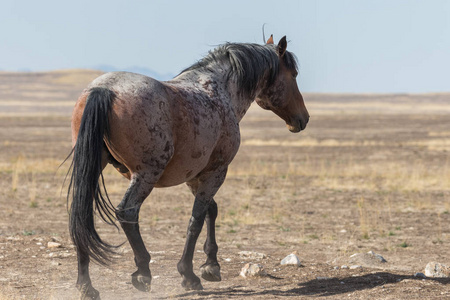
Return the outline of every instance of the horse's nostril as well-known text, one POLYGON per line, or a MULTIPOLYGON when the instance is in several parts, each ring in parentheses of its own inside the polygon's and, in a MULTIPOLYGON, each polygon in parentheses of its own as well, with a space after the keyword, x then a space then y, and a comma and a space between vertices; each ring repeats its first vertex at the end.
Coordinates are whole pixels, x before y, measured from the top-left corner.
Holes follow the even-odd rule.
POLYGON ((300 126, 301 130, 304 130, 305 129, 307 124, 309 120, 309 117, 307 118, 306 119, 302 121, 301 119, 300 122, 300 126))

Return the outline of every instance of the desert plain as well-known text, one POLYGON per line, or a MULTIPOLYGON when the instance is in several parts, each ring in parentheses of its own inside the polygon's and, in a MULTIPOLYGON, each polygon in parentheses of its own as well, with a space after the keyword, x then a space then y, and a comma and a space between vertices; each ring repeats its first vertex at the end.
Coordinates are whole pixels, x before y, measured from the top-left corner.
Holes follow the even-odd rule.
MULTIPOLYGON (((426 94, 305 94, 304 98, 311 117, 306 130, 298 134, 290 133, 281 119, 254 104, 241 123, 241 147, 229 170, 227 179, 215 198, 219 208, 216 232, 222 273, 222 282, 203 282, 204 290, 200 292, 184 292, 176 266, 183 249, 187 225, 194 199, 185 185, 154 190, 142 207, 140 215, 141 232, 151 256, 152 290, 150 294, 137 291, 132 287, 130 276, 135 270, 131 248, 127 242, 120 249, 116 262, 107 268, 91 263, 91 279, 103 299, 310 299, 445 299, 450 297, 450 279, 414 276, 423 272, 427 263, 434 261, 450 266, 450 93, 426 94), (239 274, 245 263, 258 263, 264 266, 267 276, 242 278, 239 274), (293 252, 301 259, 301 266, 280 266, 280 260, 293 252), (384 256, 386 263, 366 258, 368 251, 384 256)), ((71 161, 64 162, 71 149, 71 112, 76 99, 88 82, 102 73, 90 70, 65 70, 39 73, 0 72, 0 299, 79 299, 75 286, 77 271, 76 253, 68 234, 67 183, 65 179, 71 161)), ((118 205, 129 183, 110 166, 104 170, 107 189, 113 202, 118 205)), ((113 244, 120 244, 126 241, 124 233, 99 221, 97 227, 102 238, 113 244)), ((206 258, 202 250, 205 237, 204 231, 199 238, 194 259, 194 269, 199 275, 198 268, 206 258)))

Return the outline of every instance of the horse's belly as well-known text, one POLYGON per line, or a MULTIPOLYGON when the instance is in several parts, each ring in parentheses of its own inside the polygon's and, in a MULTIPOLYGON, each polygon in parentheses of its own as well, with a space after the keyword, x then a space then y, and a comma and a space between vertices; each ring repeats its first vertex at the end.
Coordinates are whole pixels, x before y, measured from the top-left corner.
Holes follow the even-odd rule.
POLYGON ((208 165, 209 157, 208 153, 204 154, 200 152, 195 152, 187 157, 186 155, 176 156, 176 154, 166 167, 162 175, 155 186, 156 187, 168 187, 178 185, 186 182, 192 179, 198 175, 208 165))

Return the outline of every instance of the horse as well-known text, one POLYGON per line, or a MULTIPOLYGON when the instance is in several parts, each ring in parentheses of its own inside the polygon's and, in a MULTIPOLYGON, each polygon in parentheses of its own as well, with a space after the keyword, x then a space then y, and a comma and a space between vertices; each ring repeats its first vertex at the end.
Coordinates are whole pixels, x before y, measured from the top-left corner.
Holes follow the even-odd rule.
POLYGON ((131 276, 133 286, 139 290, 149 292, 151 288, 150 255, 145 246, 139 230, 139 213, 141 205, 154 188, 168 187, 186 183, 195 197, 191 217, 188 224, 185 246, 177 268, 182 277, 182 286, 187 290, 203 290, 200 278, 193 273, 193 259, 195 244, 205 222, 207 227, 207 236, 204 246, 207 261, 200 267, 201 277, 208 281, 221 281, 220 266, 217 259, 218 248, 215 237, 215 222, 218 211, 214 196, 225 180, 228 167, 238 150, 240 143, 240 132, 239 123, 254 101, 264 109, 270 110, 284 120, 291 133, 304 130, 310 118, 296 81, 298 70, 296 56, 287 50, 287 41, 285 35, 276 46, 272 38, 262 45, 250 43, 226 43, 212 50, 204 57, 169 81, 162 82, 143 75, 125 72, 113 72, 102 75, 89 84, 77 100, 72 117, 72 155, 70 182, 67 197, 72 199, 69 210, 69 233, 77 251, 78 275, 76 286, 81 294, 81 299, 99 299, 99 293, 92 285, 89 273, 90 260, 103 265, 109 264, 118 246, 109 244, 100 238, 94 226, 95 210, 100 218, 117 227, 115 221, 119 222, 132 248, 137 269, 131 276), (130 181, 129 186, 119 205, 115 207, 109 199, 102 173, 107 164, 112 164, 116 170, 130 181))

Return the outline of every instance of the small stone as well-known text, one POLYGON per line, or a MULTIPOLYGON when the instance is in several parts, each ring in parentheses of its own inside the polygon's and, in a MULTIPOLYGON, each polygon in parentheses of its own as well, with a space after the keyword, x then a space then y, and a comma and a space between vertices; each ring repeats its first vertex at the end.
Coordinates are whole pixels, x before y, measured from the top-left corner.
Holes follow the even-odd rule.
POLYGON ((55 236, 51 237, 51 238, 53 242, 62 243, 63 242, 62 238, 57 236, 55 236))
POLYGON ((332 278, 328 277, 322 277, 318 276, 317 275, 316 280, 329 280, 332 278))
POLYGON ((265 271, 263 266, 260 264, 254 264, 248 263, 241 269, 240 276, 246 278, 248 277, 263 276, 267 275, 266 271, 265 271))
POLYGON ((343 229, 339 232, 342 233, 346 233, 348 231, 344 229, 343 229))
POLYGON ((245 258, 256 259, 262 259, 266 258, 266 256, 265 254, 251 251, 241 251, 238 253, 241 257, 245 258))
POLYGON ((414 274, 414 277, 421 278, 426 278, 426 275, 423 273, 418 272, 414 274))
POLYGON ((355 265, 368 266, 368 267, 381 265, 379 264, 388 262, 380 255, 372 251, 370 251, 366 253, 356 253, 350 256, 349 263, 350 264, 355 265))
POLYGON ((369 251, 368 254, 370 255, 380 262, 384 263, 387 262, 384 258, 384 257, 380 255, 373 252, 374 251, 369 251))
POLYGON ((346 265, 343 265, 339 268, 344 269, 348 269, 350 268, 346 265))
POLYGON ((440 263, 435 262, 431 262, 426 265, 425 270, 425 274, 427 277, 442 278, 446 278, 450 277, 450 267, 447 266, 440 263))
POLYGON ((57 266, 61 265, 61 263, 56 261, 51 261, 51 265, 53 266, 57 266))
POLYGON ((349 267, 351 270, 360 269, 362 269, 362 266, 360 265, 353 265, 349 267))
POLYGON ((339 270, 339 266, 335 266, 333 269, 335 270, 339 270))
POLYGON ((60 248, 62 245, 60 243, 56 242, 48 242, 47 247, 48 248, 60 248))
POLYGON ((300 260, 296 255, 292 253, 293 254, 291 254, 287 256, 282 260, 280 264, 283 265, 292 265, 301 266, 301 264, 300 260))

